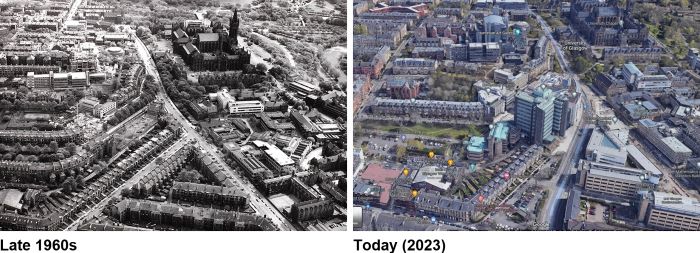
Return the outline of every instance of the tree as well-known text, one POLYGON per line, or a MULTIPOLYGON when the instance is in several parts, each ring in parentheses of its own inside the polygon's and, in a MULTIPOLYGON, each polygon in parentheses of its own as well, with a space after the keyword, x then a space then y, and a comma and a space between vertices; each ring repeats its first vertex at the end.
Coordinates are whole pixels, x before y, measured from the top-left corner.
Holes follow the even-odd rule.
POLYGON ((132 194, 132 192, 130 188, 124 188, 123 190, 122 188, 121 195, 123 196, 130 197, 132 194))
POLYGON ((267 67, 262 63, 258 63, 256 66, 256 71, 262 74, 263 74, 267 71, 267 67))
POLYGON ((70 154, 71 155, 75 155, 75 154, 77 150, 77 145, 75 143, 71 142, 70 142, 66 144, 66 148, 70 154))
POLYGON ((18 93, 25 94, 29 93, 29 89, 25 86, 20 86, 17 90, 18 93))
POLYGON ((602 73, 603 72, 605 67, 604 66, 603 64, 596 64, 595 67, 595 72, 600 73, 602 73))
POLYGON ((590 68, 592 64, 591 63, 589 60, 582 56, 579 56, 575 58, 574 63, 574 71, 579 74, 584 72, 590 68))
POLYGON ((71 153, 67 150, 64 148, 59 148, 57 152, 57 153, 61 154, 65 157, 70 157, 71 155, 71 153))
POLYGON ((672 58, 664 55, 664 56, 661 57, 661 60, 659 65, 662 67, 671 67, 676 66, 676 62, 674 62, 672 58))
POLYGON ((366 25, 359 24, 355 24, 353 27, 354 34, 357 35, 363 35, 368 34, 368 29, 366 25))
POLYGON ((57 151, 59 147, 58 143, 55 141, 51 141, 49 145, 49 146, 51 150, 51 152, 57 152, 57 151))
POLYGON ((624 63, 624 58, 620 56, 615 56, 612 60, 612 61, 614 65, 614 66, 618 67, 623 65, 624 63))
POLYGON ((95 164, 90 168, 94 171, 92 172, 99 172, 103 170, 103 169, 107 167, 101 162, 99 163, 95 164))
POLYGON ((14 155, 11 153, 4 153, 6 154, 2 155, 2 159, 5 160, 12 160, 14 155))
POLYGON ((421 141, 414 139, 407 141, 407 144, 411 149, 421 151, 425 149, 425 146, 421 141))
POLYGON ((398 145, 396 149, 396 157, 397 161, 399 161, 403 159, 407 152, 407 147, 403 145, 398 145))
POLYGON ((146 38, 150 37, 151 33, 150 29, 146 27, 142 26, 139 26, 136 31, 136 35, 140 38, 146 38))
POLYGON ((176 180, 176 181, 183 182, 200 183, 202 176, 198 171, 194 170, 184 170, 182 171, 181 171, 176 180))
POLYGON ((74 178, 69 176, 63 182, 61 186, 62 186, 62 191, 67 194, 73 191, 75 183, 75 179, 74 178))
POLYGON ((84 177, 82 175, 78 175, 76 178, 76 180, 77 186, 84 187, 85 182, 84 181, 84 177))
POLYGON ((33 162, 38 162, 39 160, 39 158, 35 155, 31 155, 26 158, 28 160, 26 161, 33 162))

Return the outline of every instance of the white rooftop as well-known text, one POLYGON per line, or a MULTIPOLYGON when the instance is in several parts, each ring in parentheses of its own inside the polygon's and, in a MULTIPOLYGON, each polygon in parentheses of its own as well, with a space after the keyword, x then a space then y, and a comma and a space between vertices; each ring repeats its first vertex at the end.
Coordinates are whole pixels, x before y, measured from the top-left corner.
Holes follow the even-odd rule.
POLYGON ((680 141, 676 138, 671 136, 661 139, 666 145, 668 145, 674 152, 683 153, 691 153, 692 151, 680 141))
POLYGON ((700 203, 695 199, 669 193, 655 191, 653 192, 654 198, 654 207, 667 210, 674 211, 696 216, 700 216, 700 203))

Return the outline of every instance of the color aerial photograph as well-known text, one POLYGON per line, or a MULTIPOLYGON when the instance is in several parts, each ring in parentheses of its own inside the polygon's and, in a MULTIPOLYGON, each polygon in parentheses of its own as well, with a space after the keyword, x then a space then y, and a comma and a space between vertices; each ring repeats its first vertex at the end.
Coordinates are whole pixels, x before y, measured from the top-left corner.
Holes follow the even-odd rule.
POLYGON ((532 230, 577 231, 700 230, 700 48, 700 0, 353 0, 353 186, 352 229, 360 231, 503 231, 532 230))
POLYGON ((0 230, 129 231, 205 231, 343 231, 347 230, 347 61, 346 1, 324 0, 51 0, 47 1, 0 1, 0 230))

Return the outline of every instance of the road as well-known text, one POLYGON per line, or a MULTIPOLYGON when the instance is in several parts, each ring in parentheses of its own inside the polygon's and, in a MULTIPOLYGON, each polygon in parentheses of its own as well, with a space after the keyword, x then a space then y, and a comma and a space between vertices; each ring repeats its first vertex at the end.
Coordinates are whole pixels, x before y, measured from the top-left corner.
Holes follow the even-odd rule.
POLYGON ((82 4, 82 0, 72 0, 70 5, 69 6, 69 10, 66 15, 68 15, 65 17, 65 21, 63 22, 62 29, 65 29, 67 21, 71 21, 75 15, 79 6, 82 4))
POLYGON ((638 150, 652 162, 665 176, 659 187, 664 190, 670 192, 684 196, 696 198, 698 196, 695 196, 686 190, 674 175, 674 170, 665 164, 667 163, 660 160, 663 159, 668 159, 656 149, 652 143, 651 143, 643 137, 636 131, 631 131, 631 137, 630 144, 636 146, 638 150))
POLYGON ((98 203, 90 208, 81 212, 81 215, 68 226, 65 230, 76 230, 79 226, 100 214, 104 208, 108 205, 111 199, 121 197, 122 190, 129 189, 136 184, 145 176, 149 174, 153 171, 160 168, 156 161, 158 157, 165 159, 174 155, 185 147, 190 140, 181 138, 167 148, 149 163, 142 168, 129 179, 127 181, 120 185, 98 203))
POLYGON ((555 229, 560 229, 561 219, 558 219, 562 211, 561 201, 572 185, 573 178, 575 178, 575 166, 580 158, 580 152, 586 142, 586 138, 580 138, 585 135, 578 136, 579 131, 587 121, 586 119, 591 113, 592 104, 591 97, 595 96, 589 87, 580 85, 580 81, 579 77, 572 69, 562 50, 561 46, 553 37, 551 33, 551 29, 541 16, 534 12, 531 13, 536 17, 547 37, 551 42, 554 48, 556 58, 561 69, 567 73, 564 74, 572 76, 577 89, 576 90, 581 92, 581 97, 584 104, 582 111, 579 109, 577 121, 574 124, 574 140, 570 142, 566 154, 559 167, 557 172, 553 178, 557 179, 555 189, 550 197, 545 202, 546 216, 539 215, 539 222, 547 221, 550 230, 555 229))
MULTIPOLYGON (((376 92, 382 87, 383 81, 371 79, 372 84, 371 90, 370 90, 366 99, 362 102, 360 106, 356 112, 354 112, 354 116, 358 121, 362 121, 362 117, 357 117, 364 112, 367 106, 371 105, 376 97, 376 92)), ((384 67, 381 71, 380 78, 387 74, 387 72, 391 69, 393 65, 393 61, 397 58, 404 49, 413 36, 414 32, 413 31, 409 31, 407 36, 402 40, 395 50, 392 51, 389 59, 386 63, 384 67)), ((420 26, 420 24, 417 24, 416 27, 420 26)), ((366 113, 362 115, 367 116, 366 113)))
MULTIPOLYGON (((240 179, 224 161, 218 151, 217 147, 212 144, 207 142, 205 138, 199 134, 193 126, 176 107, 172 101, 167 95, 163 87, 159 85, 159 91, 156 96, 158 101, 162 101, 166 112, 181 124, 186 136, 196 141, 204 153, 210 155, 218 166, 223 166, 227 179, 224 183, 225 186, 232 187, 241 187, 245 192, 249 193, 250 203, 254 210, 260 215, 269 218, 281 230, 296 230, 292 223, 287 220, 274 206, 269 200, 265 197, 251 184, 240 179)), ((152 76, 157 83, 161 84, 161 80, 156 68, 153 60, 145 45, 132 31, 132 36, 134 39, 138 54, 141 59, 148 74, 152 76)))

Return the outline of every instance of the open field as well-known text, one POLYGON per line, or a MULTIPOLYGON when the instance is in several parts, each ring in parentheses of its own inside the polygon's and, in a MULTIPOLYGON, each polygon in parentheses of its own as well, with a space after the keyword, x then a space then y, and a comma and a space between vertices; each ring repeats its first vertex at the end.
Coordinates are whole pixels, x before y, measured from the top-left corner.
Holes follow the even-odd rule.
POLYGON ((468 136, 480 136, 481 134, 476 126, 472 126, 464 129, 459 129, 452 127, 442 127, 430 126, 426 124, 418 124, 411 126, 400 126, 382 125, 366 123, 362 123, 363 127, 369 130, 377 130, 389 132, 394 132, 406 134, 411 134, 432 137, 438 137, 458 139, 464 138, 468 136))

